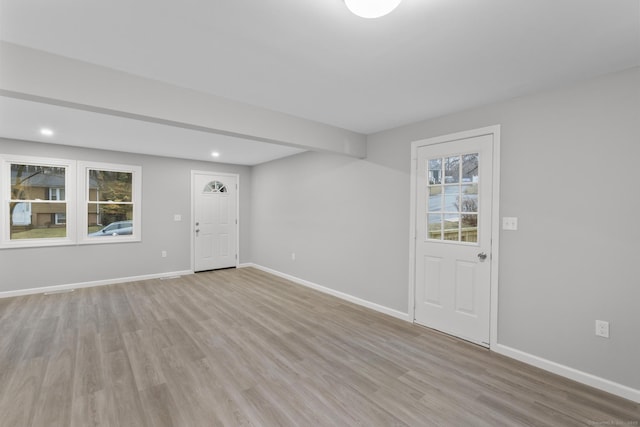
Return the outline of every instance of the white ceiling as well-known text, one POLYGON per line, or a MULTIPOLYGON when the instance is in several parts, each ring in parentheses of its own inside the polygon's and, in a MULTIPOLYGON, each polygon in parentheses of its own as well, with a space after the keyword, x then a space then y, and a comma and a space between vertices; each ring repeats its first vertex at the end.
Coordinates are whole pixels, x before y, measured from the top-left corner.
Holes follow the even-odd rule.
MULTIPOLYGON (((640 0, 404 0, 394 12, 380 19, 368 20, 351 15, 341 0, 211 0, 207 1, 131 0, 0 0, 0 36, 3 40, 340 127, 366 134, 386 129, 640 65, 640 0)), ((78 121, 67 132, 74 133, 78 121)))
POLYGON ((144 121, 97 113, 5 97, 0 97, 0 136, 18 139, 110 150, 243 165, 254 165, 302 152, 301 149, 238 138, 144 121), (44 136, 39 133, 41 128, 54 130, 54 136, 44 136), (212 152, 217 152, 220 157, 212 157, 212 152))

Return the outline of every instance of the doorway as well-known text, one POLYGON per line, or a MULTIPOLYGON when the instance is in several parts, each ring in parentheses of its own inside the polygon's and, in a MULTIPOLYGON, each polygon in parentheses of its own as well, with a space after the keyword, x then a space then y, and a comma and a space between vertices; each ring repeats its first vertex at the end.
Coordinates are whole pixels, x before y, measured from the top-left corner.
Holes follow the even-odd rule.
POLYGON ((193 267, 195 272, 232 267, 236 267, 238 263, 238 183, 239 175, 192 171, 192 217, 193 267))
POLYGON ((414 322, 486 347, 496 340, 497 324, 498 201, 499 197, 499 126, 417 141, 412 144, 412 193, 410 299, 414 322))

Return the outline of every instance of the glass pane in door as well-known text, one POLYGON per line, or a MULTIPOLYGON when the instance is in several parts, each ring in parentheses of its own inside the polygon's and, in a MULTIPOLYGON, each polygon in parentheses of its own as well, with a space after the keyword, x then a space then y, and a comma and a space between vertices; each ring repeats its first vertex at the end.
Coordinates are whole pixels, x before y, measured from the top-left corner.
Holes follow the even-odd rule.
POLYGON ((460 155, 429 159, 427 163, 428 191, 427 210, 426 214, 427 222, 427 240, 439 240, 453 242, 478 243, 478 236, 479 196, 478 192, 479 176, 479 153, 467 153, 460 155), (444 171, 444 181, 442 178, 444 171))

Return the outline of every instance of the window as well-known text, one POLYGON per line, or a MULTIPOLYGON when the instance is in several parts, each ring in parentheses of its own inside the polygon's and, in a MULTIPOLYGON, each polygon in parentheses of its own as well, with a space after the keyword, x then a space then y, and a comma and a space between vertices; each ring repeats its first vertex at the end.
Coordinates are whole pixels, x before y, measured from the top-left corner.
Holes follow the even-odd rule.
POLYGON ((427 168, 428 186, 427 223, 428 239, 474 243, 478 242, 478 177, 479 157, 478 153, 463 154, 463 155, 429 159, 427 168))
POLYGON ((57 226, 58 225, 66 224, 66 213, 57 213, 55 214, 54 215, 54 222, 57 226))
POLYGON ((117 165, 83 162, 79 168, 83 176, 84 187, 81 191, 84 197, 80 240, 84 242, 103 243, 111 241, 123 241, 140 240, 140 230, 141 224, 140 215, 141 209, 140 192, 140 168, 133 166, 117 165))
POLYGON ((213 181, 208 183, 205 187, 203 191, 205 193, 222 193, 227 192, 227 188, 226 188, 225 184, 219 181, 213 181))
POLYGON ((74 244, 137 241, 141 240, 141 168, 137 166, 105 164, 53 159, 0 155, 0 231, 0 248, 44 246, 74 244))
POLYGON ((49 188, 48 191, 48 200, 65 200, 65 191, 64 187, 62 188, 49 188))
POLYGON ((61 160, 24 157, 16 156, 0 159, 0 179, 2 195, 2 209, 0 216, 2 223, 0 230, 0 247, 44 246, 70 243, 75 239, 74 228, 67 225, 67 218, 74 214, 76 205, 74 200, 67 200, 67 194, 73 194, 73 190, 68 191, 75 184, 75 162, 61 160))

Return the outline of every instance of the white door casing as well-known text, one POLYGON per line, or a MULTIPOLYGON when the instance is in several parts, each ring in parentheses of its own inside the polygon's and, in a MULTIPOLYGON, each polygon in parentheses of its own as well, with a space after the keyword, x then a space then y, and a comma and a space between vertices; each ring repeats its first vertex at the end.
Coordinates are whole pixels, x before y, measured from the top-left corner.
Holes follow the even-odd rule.
POLYGON ((192 193, 193 201, 192 230, 194 253, 193 260, 194 272, 237 266, 238 224, 238 176, 234 175, 193 171, 192 176, 192 193))
POLYGON ((498 239, 497 200, 499 188, 499 126, 487 128, 414 142, 412 146, 412 194, 410 290, 410 308, 415 322, 487 347, 497 342, 497 255, 498 239), (463 179, 462 164, 467 158, 476 160, 477 170, 463 179), (456 172, 459 177, 444 177, 446 160, 459 160, 456 172), (461 208, 458 214, 451 212, 472 199, 472 207, 461 208), (463 224, 470 222, 477 221, 477 233, 463 224), (439 167, 443 170, 434 172, 439 167))

